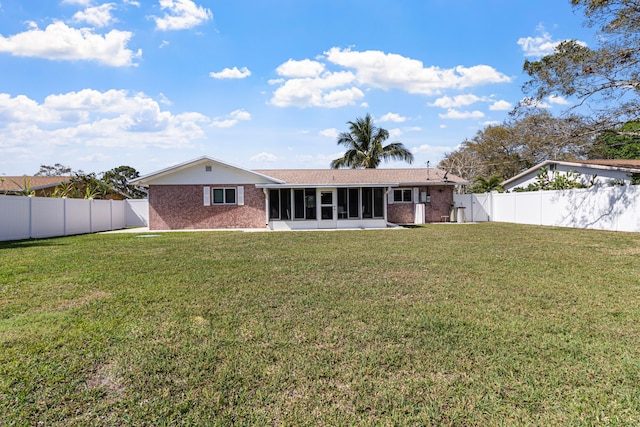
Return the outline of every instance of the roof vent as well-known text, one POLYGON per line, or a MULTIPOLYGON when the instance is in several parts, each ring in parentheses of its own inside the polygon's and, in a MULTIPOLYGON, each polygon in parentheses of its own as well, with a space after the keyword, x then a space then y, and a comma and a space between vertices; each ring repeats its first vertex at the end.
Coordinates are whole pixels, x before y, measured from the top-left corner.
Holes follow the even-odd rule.
POLYGON ((206 167, 205 165, 205 172, 210 172, 212 171, 212 167, 211 165, 207 165, 206 167))

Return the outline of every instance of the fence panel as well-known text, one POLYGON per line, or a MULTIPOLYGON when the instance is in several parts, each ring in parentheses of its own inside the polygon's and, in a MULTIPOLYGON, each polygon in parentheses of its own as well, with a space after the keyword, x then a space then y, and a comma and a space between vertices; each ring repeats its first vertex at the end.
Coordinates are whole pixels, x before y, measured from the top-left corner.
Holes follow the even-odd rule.
POLYGON ((107 231, 112 229, 111 224, 111 200, 91 200, 91 231, 94 232, 107 231))
POLYGON ((127 210, 126 215, 126 222, 127 226, 148 226, 148 199, 139 199, 137 200, 127 200, 126 203, 127 210))
POLYGON ((66 235, 82 234, 91 232, 91 215, 90 217, 91 207, 87 200, 81 199, 64 199, 66 204, 65 212, 66 230, 66 235))
POLYGON ((0 241, 5 240, 15 240, 28 239, 30 236, 30 199, 26 197, 6 196, 0 196, 0 241))
POLYGON ((128 226, 145 226, 148 222, 148 200, 127 201, 107 200, 64 199, 52 198, 12 196, 0 196, 0 241, 17 240, 32 238, 43 238, 112 230, 124 228, 128 226))
POLYGON ((624 186, 604 187, 600 186, 587 189, 527 192, 503 194, 493 193, 487 195, 491 200, 493 216, 492 221, 577 228, 584 228, 617 231, 625 231, 640 232, 640 186, 624 186))
POLYGON ((127 227, 126 216, 127 209, 126 202, 122 201, 111 201, 111 229, 121 229, 127 227))
POLYGON ((540 192, 529 192, 525 193, 514 194, 514 202, 515 209, 514 216, 514 222, 522 224, 541 225, 541 215, 540 192))
POLYGON ((44 238, 65 235, 65 225, 64 200, 56 198, 36 197, 31 197, 31 237, 36 238, 44 238))

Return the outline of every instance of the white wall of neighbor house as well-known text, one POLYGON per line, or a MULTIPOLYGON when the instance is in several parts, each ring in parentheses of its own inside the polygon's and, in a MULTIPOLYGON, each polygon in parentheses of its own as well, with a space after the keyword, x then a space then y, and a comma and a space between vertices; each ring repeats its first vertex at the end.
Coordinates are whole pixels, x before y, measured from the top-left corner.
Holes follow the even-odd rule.
MULTIPOLYGON (((578 181, 585 185, 590 185, 593 180, 594 185, 605 186, 617 183, 631 184, 631 178, 628 172, 618 170, 602 169, 596 169, 592 167, 581 167, 558 164, 559 165, 552 165, 556 168, 549 171, 549 178, 553 180, 556 175, 565 175, 571 171, 579 174, 578 181)), ((515 188, 525 188, 537 182, 538 169, 518 179, 506 186, 505 190, 512 190, 515 188)))
POLYGON ((121 229, 130 226, 142 226, 148 224, 148 200, 94 200, 14 196, 0 196, 0 241, 19 240, 33 238, 44 238, 121 229))
POLYGON ((454 195, 456 206, 464 206, 467 221, 474 222, 489 221, 525 224, 619 231, 640 232, 640 186, 614 186, 612 187, 597 187, 582 189, 512 193, 497 193, 454 195))

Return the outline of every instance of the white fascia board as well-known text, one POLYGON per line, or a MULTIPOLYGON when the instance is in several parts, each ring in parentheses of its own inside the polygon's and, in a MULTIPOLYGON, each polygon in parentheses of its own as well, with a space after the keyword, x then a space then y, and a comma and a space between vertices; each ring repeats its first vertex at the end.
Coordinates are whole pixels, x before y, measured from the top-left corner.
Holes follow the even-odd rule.
POLYGON ((469 183, 467 182, 459 182, 447 181, 443 181, 441 182, 409 182, 405 183, 405 182, 399 184, 399 186, 406 187, 413 187, 434 186, 444 186, 466 185, 469 183))
POLYGON ((257 188, 273 189, 282 188, 343 188, 366 187, 398 187, 401 185, 398 183, 360 183, 338 184, 320 184, 316 183, 298 184, 290 184, 285 183, 281 184, 256 184, 257 188))

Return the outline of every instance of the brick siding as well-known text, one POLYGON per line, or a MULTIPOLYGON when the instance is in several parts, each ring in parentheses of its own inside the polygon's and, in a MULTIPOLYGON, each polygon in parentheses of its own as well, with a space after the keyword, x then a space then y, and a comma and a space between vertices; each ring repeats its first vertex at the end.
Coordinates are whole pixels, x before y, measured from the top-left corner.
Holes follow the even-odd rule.
MULTIPOLYGON (((440 222, 443 216, 449 216, 451 205, 453 202, 453 188, 450 186, 429 186, 430 202, 425 204, 425 222, 440 222)), ((411 224, 415 222, 415 203, 394 203, 388 205, 387 216, 388 222, 399 224, 411 224)), ((419 187, 419 192, 427 191, 427 187, 419 187)))
MULTIPOLYGON (((253 185, 244 185, 244 205, 219 205, 203 206, 203 185, 150 185, 149 190, 149 225, 151 230, 198 229, 243 228, 265 228, 265 196, 262 190, 257 188, 253 185)), ((215 188, 236 187, 228 185, 216 185, 215 188)))

